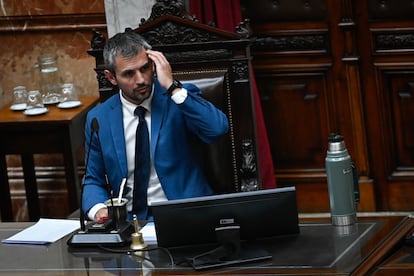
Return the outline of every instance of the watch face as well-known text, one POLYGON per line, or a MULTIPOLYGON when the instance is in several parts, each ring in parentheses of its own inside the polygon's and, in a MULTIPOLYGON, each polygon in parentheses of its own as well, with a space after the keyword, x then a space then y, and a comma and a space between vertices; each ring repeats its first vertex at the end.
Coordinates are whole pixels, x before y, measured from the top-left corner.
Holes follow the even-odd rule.
POLYGON ((181 83, 182 82, 178 82, 180 81, 174 79, 172 85, 167 89, 167 93, 169 94, 173 93, 171 92, 177 88, 181 88, 183 87, 181 83))

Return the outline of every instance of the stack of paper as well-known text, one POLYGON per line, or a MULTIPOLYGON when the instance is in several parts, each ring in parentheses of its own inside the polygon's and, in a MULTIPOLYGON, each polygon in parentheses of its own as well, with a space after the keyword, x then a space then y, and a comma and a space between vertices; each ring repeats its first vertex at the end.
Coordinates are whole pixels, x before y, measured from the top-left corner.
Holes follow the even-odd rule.
POLYGON ((24 244, 45 244, 52 243, 80 228, 80 222, 76 220, 56 219, 49 219, 41 218, 37 223, 29 227, 6 239, 2 240, 3 243, 24 244))

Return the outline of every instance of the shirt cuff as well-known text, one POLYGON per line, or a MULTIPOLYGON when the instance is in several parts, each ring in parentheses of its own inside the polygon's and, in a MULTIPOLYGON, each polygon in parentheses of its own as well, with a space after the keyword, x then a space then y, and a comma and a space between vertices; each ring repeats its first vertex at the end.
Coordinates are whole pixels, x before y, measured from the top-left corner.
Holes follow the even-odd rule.
POLYGON ((174 93, 171 97, 172 100, 177 104, 182 104, 185 100, 187 97, 187 90, 185 88, 181 88, 181 89, 174 93))
POLYGON ((95 217, 95 215, 98 211, 99 210, 102 208, 106 208, 107 207, 106 205, 102 203, 99 203, 95 205, 88 211, 88 218, 93 221, 95 217))

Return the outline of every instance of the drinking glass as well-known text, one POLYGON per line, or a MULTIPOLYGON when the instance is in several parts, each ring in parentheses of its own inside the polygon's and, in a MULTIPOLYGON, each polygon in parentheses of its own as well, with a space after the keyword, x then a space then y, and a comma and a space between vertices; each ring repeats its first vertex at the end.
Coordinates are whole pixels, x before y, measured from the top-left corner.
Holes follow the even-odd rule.
POLYGON ((62 85, 61 96, 61 102, 78 101, 78 98, 76 89, 73 83, 66 83, 62 85))
POLYGON ((27 105, 27 91, 25 86, 18 86, 13 89, 13 102, 10 108, 13 110, 19 111, 21 110, 25 110, 27 105))
POLYGON ((27 95, 27 106, 26 108, 27 110, 37 108, 44 108, 43 100, 42 97, 41 93, 37 90, 31 90, 33 91, 29 91, 27 95))
POLYGON ((78 100, 78 96, 77 93, 76 88, 73 83, 66 83, 61 86, 61 101, 57 106, 57 107, 62 108, 73 108, 82 105, 82 102, 78 100))

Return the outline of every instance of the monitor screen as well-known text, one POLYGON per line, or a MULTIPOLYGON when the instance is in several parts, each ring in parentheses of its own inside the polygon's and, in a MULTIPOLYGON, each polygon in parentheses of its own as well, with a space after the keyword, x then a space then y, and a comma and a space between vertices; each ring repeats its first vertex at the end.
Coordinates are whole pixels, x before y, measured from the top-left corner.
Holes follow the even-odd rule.
POLYGON ((216 228, 236 225, 239 229, 240 241, 246 241, 283 235, 299 234, 296 192, 295 187, 287 187, 247 192, 243 192, 175 200, 153 203, 151 207, 157 236, 158 246, 167 248, 203 244, 212 244, 217 243, 217 237, 216 228))

